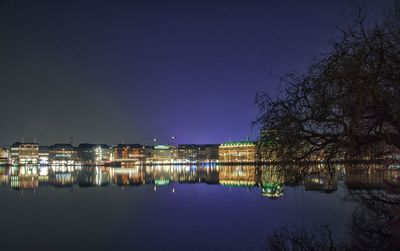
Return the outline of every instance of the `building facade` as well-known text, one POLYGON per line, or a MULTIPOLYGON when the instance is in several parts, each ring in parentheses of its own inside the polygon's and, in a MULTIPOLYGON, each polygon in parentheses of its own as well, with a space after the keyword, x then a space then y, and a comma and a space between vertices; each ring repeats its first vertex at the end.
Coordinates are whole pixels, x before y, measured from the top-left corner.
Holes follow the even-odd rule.
POLYGON ((39 164, 44 165, 48 165, 49 163, 49 147, 47 146, 39 146, 39 164))
POLYGON ((146 154, 146 150, 145 146, 138 144, 120 144, 118 145, 113 147, 112 152, 112 161, 117 162, 144 162, 145 160, 146 154))
POLYGON ((182 144, 178 146, 178 159, 183 161, 187 161, 194 162, 198 160, 200 149, 201 151, 201 147, 200 145, 190 144, 182 144))
POLYGON ((11 147, 10 152, 11 164, 16 165, 34 164, 38 164, 39 158, 39 145, 36 143, 25 143, 15 142, 11 147))
POLYGON ((217 160, 219 156, 219 145, 215 144, 200 145, 198 144, 182 144, 178 146, 178 159, 181 160, 186 160, 192 162, 197 162, 195 161, 203 162, 208 161, 217 160))
POLYGON ((254 142, 250 141, 238 141, 236 142, 231 142, 225 143, 219 146, 219 162, 233 163, 256 162, 256 146, 254 142))
POLYGON ((154 161, 161 162, 165 162, 170 161, 174 159, 174 154, 173 147, 168 145, 155 145, 153 151, 153 155, 152 160, 154 161))
POLYGON ((77 150, 70 144, 56 144, 49 147, 49 163, 53 165, 74 165, 77 163, 78 159, 77 154, 77 150))
POLYGON ((104 144, 80 144, 77 149, 77 152, 79 160, 84 164, 103 164, 109 162, 111 158, 111 151, 109 146, 104 144))
POLYGON ((0 147, 0 165, 8 164, 9 160, 9 150, 6 148, 0 147))

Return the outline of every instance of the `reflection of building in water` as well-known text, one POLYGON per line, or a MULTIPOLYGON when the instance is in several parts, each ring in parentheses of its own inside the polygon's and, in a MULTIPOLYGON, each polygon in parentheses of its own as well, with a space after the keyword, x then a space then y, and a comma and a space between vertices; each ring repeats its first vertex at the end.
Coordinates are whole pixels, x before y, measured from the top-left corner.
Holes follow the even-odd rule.
POLYGON ((178 176, 176 172, 174 172, 174 170, 172 166, 168 165, 168 166, 157 165, 155 166, 150 166, 146 167, 145 173, 145 177, 146 183, 153 183, 157 185, 165 185, 169 184, 172 180, 178 180, 178 176))
POLYGON ((256 147, 254 143, 255 142, 247 141, 241 141, 237 142, 231 142, 225 143, 219 146, 219 158, 220 162, 255 162, 256 160, 255 156, 256 152, 256 147))
POLYGON ((219 182, 221 185, 234 186, 255 186, 257 183, 257 170, 255 166, 224 166, 219 168, 219 182))
POLYGON ((9 181, 9 175, 7 175, 7 168, 4 166, 0 166, 0 185, 7 184, 9 181))
POLYGON ((108 145, 102 144, 88 144, 84 143, 86 144, 80 144, 77 149, 77 152, 79 160, 84 164, 102 164, 110 161, 110 148, 108 145))
POLYGON ((48 166, 38 166, 38 174, 39 184, 40 186, 44 185, 48 185, 49 177, 49 171, 50 167, 48 166))
POLYGON ((8 163, 9 159, 9 152, 7 148, 0 147, 0 165, 3 165, 8 163))
POLYGON ((316 175, 305 180, 305 190, 307 190, 312 191, 312 190, 324 192, 328 193, 333 192, 337 190, 337 177, 336 175, 324 174, 326 175, 320 174, 322 175, 316 175))
POLYGON ((109 171, 111 180, 112 179, 113 183, 118 185, 121 186, 135 186, 141 185, 145 183, 145 179, 144 178, 145 176, 143 167, 137 166, 136 167, 130 168, 110 168, 109 171))
POLYGON ((337 190, 337 184, 338 178, 343 171, 339 165, 332 166, 323 164, 313 165, 313 166, 309 167, 310 171, 305 180, 304 183, 305 190, 314 191, 319 191, 327 193, 333 192, 337 190))
POLYGON ((197 175, 197 166, 185 165, 183 166, 177 166, 173 167, 173 172, 177 173, 178 179, 177 177, 179 183, 198 183, 199 181, 199 179, 197 175))
POLYGON ((153 150, 154 150, 153 146, 145 146, 145 158, 146 160, 150 160, 153 156, 153 150))
POLYGON ((219 171, 220 167, 218 166, 208 166, 204 167, 199 167, 197 170, 197 175, 200 181, 200 182, 204 182, 208 184, 219 184, 219 171))
POLYGON ((29 189, 35 189, 39 187, 39 180, 37 176, 11 176, 10 180, 11 186, 11 188, 16 189, 28 190, 29 189))
POLYGON ((70 144, 56 144, 49 147, 49 160, 50 164, 55 165, 73 165, 76 163, 77 159, 77 152, 75 148, 70 144))
POLYGON ((387 181, 386 182, 386 192, 390 193, 391 194, 400 194, 400 169, 398 168, 394 169, 392 169, 388 170, 389 174, 389 177, 387 181))
POLYGON ((101 186, 106 186, 108 185, 110 180, 109 175, 109 174, 106 169, 103 169, 99 167, 86 167, 79 171, 77 177, 77 182, 80 187, 101 186))
POLYGON ((39 172, 38 167, 37 165, 24 165, 26 166, 14 167, 14 174, 16 170, 19 176, 37 176, 39 172))
POLYGON ((27 165, 23 166, 16 166, 10 167, 10 179, 11 187, 15 189, 36 189, 39 185, 38 172, 39 174, 38 167, 35 165, 27 165))
POLYGON ((117 162, 137 162, 141 163, 144 162, 145 158, 145 147, 139 144, 117 144, 119 145, 113 147, 112 152, 112 161, 117 162))
POLYGON ((74 176, 72 172, 52 172, 49 176, 49 183, 53 185, 55 187, 72 187, 72 186, 75 182, 76 181, 74 176))
POLYGON ((261 174, 260 183, 262 191, 262 195, 266 197, 274 199, 282 197, 284 193, 284 176, 281 170, 277 167, 271 166, 267 166, 269 167, 263 167, 261 170, 261 174))
POLYGON ((345 183, 348 189, 388 189, 388 183, 396 182, 399 172, 398 170, 393 170, 389 169, 383 165, 375 164, 364 164, 366 165, 348 166, 345 167, 346 171, 345 183))
POLYGON ((345 182, 346 186, 350 189, 384 189, 384 181, 389 178, 387 170, 381 165, 360 165, 356 166, 346 166, 346 173, 345 182))
POLYGON ((197 171, 199 167, 192 165, 165 165, 167 166, 159 165, 151 166, 146 167, 146 183, 153 183, 157 185, 164 185, 168 184, 172 182, 187 183, 195 183, 200 182, 197 171))
POLYGON ((14 165, 37 164, 38 163, 39 155, 39 145, 36 143, 25 143, 15 142, 11 147, 10 158, 11 156, 11 163, 14 165))

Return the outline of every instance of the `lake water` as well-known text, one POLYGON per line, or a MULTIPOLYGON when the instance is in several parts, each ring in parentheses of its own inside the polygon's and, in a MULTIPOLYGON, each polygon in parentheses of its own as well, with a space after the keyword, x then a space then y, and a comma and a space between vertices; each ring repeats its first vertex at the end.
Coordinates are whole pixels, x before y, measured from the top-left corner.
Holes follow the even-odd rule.
POLYGON ((334 175, 325 173, 309 175, 301 183, 293 182, 288 175, 280 175, 279 169, 271 167, 239 166, 156 166, 117 168, 91 167, 30 167, 0 167, 0 197, 2 201, 0 208, 1 221, 0 222, 1 250, 221 250, 263 250, 268 236, 282 227, 294 228, 299 227, 310 228, 328 225, 332 232, 332 238, 336 241, 346 241, 351 239, 352 221, 353 213, 360 204, 356 199, 349 199, 349 192, 354 191, 378 190, 388 194, 397 194, 397 192, 389 191, 385 182, 389 181, 393 184, 399 181, 398 171, 372 171, 352 174, 343 166, 335 167, 334 175))

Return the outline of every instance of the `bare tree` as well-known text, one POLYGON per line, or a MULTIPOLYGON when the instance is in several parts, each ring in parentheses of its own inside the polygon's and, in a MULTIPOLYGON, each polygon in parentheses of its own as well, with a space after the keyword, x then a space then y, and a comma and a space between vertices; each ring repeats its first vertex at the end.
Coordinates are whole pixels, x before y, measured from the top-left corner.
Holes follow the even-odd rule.
POLYGON ((268 236, 265 246, 264 245, 265 250, 276 251, 312 251, 343 250, 347 250, 347 247, 343 244, 338 244, 333 241, 331 231, 328 226, 322 226, 311 229, 303 228, 301 227, 290 230, 286 227, 284 227, 274 232, 272 235, 268 236))
POLYGON ((332 49, 329 53, 321 55, 310 65, 308 71, 302 75, 291 73, 282 78, 285 87, 281 96, 274 98, 265 93, 257 95, 256 102, 259 108, 259 116, 256 122, 261 127, 260 148, 268 158, 279 161, 290 160, 312 161, 323 160, 353 159, 367 156, 372 159, 394 149, 400 149, 400 8, 400 4, 395 4, 387 19, 371 27, 366 27, 362 8, 358 11, 358 16, 348 28, 342 30, 342 38, 335 42, 332 49))
MULTIPOLYGON (((399 250, 400 246, 400 196, 398 192, 394 193, 389 193, 385 190, 367 189, 357 190, 349 191, 348 197, 346 198, 359 203, 358 207, 354 210, 353 214, 351 227, 352 239, 352 246, 357 250, 399 250)), ((399 190, 399 185, 387 183, 388 189, 386 190, 394 189, 399 190)))

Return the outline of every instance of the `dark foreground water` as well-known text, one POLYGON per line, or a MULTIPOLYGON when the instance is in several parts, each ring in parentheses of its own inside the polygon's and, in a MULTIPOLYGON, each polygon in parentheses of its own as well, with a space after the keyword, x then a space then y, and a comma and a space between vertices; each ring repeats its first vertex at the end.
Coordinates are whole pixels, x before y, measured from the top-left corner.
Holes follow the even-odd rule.
POLYGON ((114 168, 86 167, 21 167, 1 168, 0 250, 263 250, 268 236, 281 227, 294 228, 298 227, 311 228, 327 224, 335 241, 348 241, 354 237, 353 214, 362 203, 348 194, 354 191, 380 190, 386 194, 396 194, 396 191, 389 191, 386 182, 398 182, 398 172, 385 170, 351 174, 343 167, 336 167, 333 175, 325 173, 310 175, 300 182, 274 168, 249 166, 214 166, 210 167, 194 166, 155 166, 149 167, 114 168))

